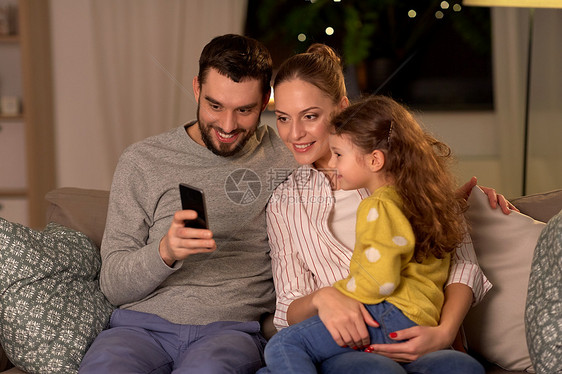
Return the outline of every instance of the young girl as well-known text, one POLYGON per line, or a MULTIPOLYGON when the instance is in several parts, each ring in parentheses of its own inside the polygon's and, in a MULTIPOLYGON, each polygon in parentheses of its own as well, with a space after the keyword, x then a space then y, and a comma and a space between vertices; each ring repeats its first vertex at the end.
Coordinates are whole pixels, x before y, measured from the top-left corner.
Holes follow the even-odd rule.
MULTIPOLYGON (((357 211, 356 242, 348 277, 335 283, 334 289, 363 303, 373 318, 380 324, 380 328, 369 327, 370 343, 394 343, 393 336, 395 331, 417 325, 436 326, 439 322, 443 298, 443 288, 448 276, 451 253, 462 241, 465 233, 462 212, 466 203, 462 198, 451 200, 455 193, 454 180, 445 165, 450 152, 448 147, 425 133, 406 109, 390 98, 375 96, 350 106, 333 119, 333 134, 328 137, 332 154, 329 166, 337 169, 336 187, 346 190, 366 188, 372 195, 362 201, 357 211)), ((273 373, 315 373, 317 365, 330 358, 362 347, 340 347, 335 340, 348 341, 354 327, 339 331, 340 337, 332 336, 319 317, 316 316, 280 331, 267 345, 265 354, 268 370, 273 373)))

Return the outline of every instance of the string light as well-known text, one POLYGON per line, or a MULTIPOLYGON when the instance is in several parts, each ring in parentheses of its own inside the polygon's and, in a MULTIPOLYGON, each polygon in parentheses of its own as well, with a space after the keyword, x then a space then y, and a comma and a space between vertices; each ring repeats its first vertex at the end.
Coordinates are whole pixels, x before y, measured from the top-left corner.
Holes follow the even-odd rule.
POLYGON ((448 9, 449 7, 449 3, 446 1, 442 1, 440 5, 442 9, 448 9))
POLYGON ((411 18, 415 18, 417 15, 416 11, 412 9, 413 10, 409 10, 408 13, 408 17, 411 18))
POLYGON ((462 10, 462 6, 459 4, 454 4, 453 6, 453 10, 456 12, 460 12, 462 10))
POLYGON ((304 33, 300 33, 297 37, 297 39, 301 42, 307 41, 306 40, 307 38, 305 34, 304 33))
POLYGON ((435 14, 435 18, 440 19, 442 19, 444 17, 444 13, 440 11, 437 11, 435 14))
POLYGON ((334 29, 332 27, 328 27, 325 29, 325 33, 330 36, 334 34, 334 29))

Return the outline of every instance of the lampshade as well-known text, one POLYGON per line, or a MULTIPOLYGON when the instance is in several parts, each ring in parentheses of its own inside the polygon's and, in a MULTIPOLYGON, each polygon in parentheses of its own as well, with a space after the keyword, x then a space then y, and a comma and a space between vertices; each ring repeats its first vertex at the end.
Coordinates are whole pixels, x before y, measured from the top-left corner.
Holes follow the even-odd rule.
POLYGON ((507 7, 514 7, 537 8, 562 8, 562 0, 463 0, 463 5, 468 6, 477 6, 500 7, 500 6, 507 7))

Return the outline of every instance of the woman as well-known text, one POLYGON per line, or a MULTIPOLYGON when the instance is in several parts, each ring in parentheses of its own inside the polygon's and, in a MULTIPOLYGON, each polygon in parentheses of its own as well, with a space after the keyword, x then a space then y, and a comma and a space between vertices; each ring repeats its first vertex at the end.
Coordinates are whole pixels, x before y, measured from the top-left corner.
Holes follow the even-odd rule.
MULTIPOLYGON (((339 59, 329 47, 315 44, 306 53, 293 56, 282 64, 274 81, 275 103, 278 133, 301 166, 274 193, 267 208, 268 230, 270 239, 272 263, 277 296, 277 305, 274 322, 278 329, 297 323, 317 314, 333 336, 348 336, 347 345, 361 347, 369 341, 366 325, 378 325, 360 303, 343 295, 330 286, 348 275, 351 255, 354 244, 355 213, 359 202, 370 194, 365 190, 341 191, 332 182, 328 162, 331 156, 328 142, 330 118, 349 105, 339 59)), ((345 372, 352 364, 353 372, 378 373, 403 373, 399 362, 416 361, 433 373, 456 372, 447 366, 459 360, 473 360, 469 356, 450 350, 441 350, 451 345, 471 304, 479 301, 491 286, 478 267, 472 245, 467 237, 467 242, 457 250, 445 290, 445 302, 439 327, 419 326, 391 333, 391 338, 403 343, 371 346, 372 354, 353 352, 325 362, 322 368, 324 373, 345 372)), ((505 213, 511 205, 501 196, 488 189, 491 204, 494 208, 498 201, 505 213)), ((466 195, 477 182, 474 178, 459 190, 466 195)))

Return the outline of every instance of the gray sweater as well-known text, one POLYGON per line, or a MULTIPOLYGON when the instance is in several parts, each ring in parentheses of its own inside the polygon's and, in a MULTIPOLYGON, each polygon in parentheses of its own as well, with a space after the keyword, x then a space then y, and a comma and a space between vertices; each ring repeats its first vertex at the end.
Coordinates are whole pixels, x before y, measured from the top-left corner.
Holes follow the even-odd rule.
POLYGON ((272 129, 261 125, 254 135, 237 155, 230 157, 220 157, 193 141, 186 132, 183 125, 166 133, 148 138, 127 148, 122 155, 116 169, 111 190, 107 221, 101 248, 102 264, 100 282, 102 290, 110 302, 123 308, 155 314, 173 323, 190 324, 205 324, 223 320, 240 321, 258 320, 263 313, 274 311, 275 301, 266 228, 265 207, 272 191, 296 166, 293 157, 272 129), (169 268, 161 258, 158 251, 159 242, 168 231, 173 214, 181 209, 178 183, 186 183, 203 189, 206 196, 209 224, 218 247, 213 253, 193 255, 169 268))

